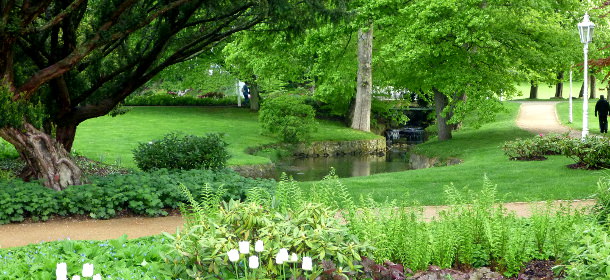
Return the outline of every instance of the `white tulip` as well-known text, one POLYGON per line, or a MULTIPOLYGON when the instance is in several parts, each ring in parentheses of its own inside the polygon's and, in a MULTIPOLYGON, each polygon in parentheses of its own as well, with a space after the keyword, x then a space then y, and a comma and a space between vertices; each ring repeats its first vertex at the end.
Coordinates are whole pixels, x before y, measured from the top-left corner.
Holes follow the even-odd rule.
POLYGON ((249 254, 250 250, 250 242, 248 241, 241 241, 237 244, 239 244, 239 252, 242 254, 249 254))
POLYGON ((312 261, 311 257, 303 257, 302 269, 307 271, 311 271, 312 269, 312 261))
POLYGON ((228 252, 228 253, 229 260, 232 262, 237 262, 239 259, 239 251, 237 249, 233 249, 228 252))
POLYGON ((74 275, 72 278, 72 280, 81 280, 81 277, 78 275, 74 275))
POLYGON ((283 263, 288 261, 289 258, 287 249, 285 248, 281 248, 276 257, 276 263, 279 264, 283 264, 283 263))
POLYGON ((96 274, 94 275, 92 280, 102 280, 101 274, 96 274))
POLYGON ((259 266, 259 258, 256 256, 250 256, 249 259, 249 268, 253 269, 257 269, 259 266))
POLYGON ((83 266, 82 276, 85 277, 91 277, 93 276, 94 266, 93 264, 85 263, 83 266))
POLYGON ((255 242, 255 252, 262 252, 264 249, 264 245, 262 240, 259 240, 255 242))
POLYGON ((290 263, 294 263, 298 262, 298 257, 296 253, 292 253, 289 260, 290 263))
POLYGON ((56 279, 59 280, 67 280, 67 264, 65 263, 57 263, 56 268, 56 279))

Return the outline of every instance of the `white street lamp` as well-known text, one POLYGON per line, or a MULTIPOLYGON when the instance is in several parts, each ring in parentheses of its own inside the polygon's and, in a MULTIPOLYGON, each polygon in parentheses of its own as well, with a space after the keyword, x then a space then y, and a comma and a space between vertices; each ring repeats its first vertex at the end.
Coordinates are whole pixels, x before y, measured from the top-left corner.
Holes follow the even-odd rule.
POLYGON ((568 104, 570 104, 569 108, 570 112, 570 119, 569 117, 570 123, 572 123, 574 122, 574 119, 572 117, 572 68, 574 67, 570 66, 570 98, 568 104))
POLYGON ((583 124, 582 136, 583 140, 589 133, 588 124, 588 78, 588 45, 592 40, 593 35, 593 31, 595 26, 590 20, 587 12, 584 17, 582 22, 578 24, 578 28, 580 36, 581 41, 584 45, 583 49, 584 55, 584 68, 583 103, 583 124))

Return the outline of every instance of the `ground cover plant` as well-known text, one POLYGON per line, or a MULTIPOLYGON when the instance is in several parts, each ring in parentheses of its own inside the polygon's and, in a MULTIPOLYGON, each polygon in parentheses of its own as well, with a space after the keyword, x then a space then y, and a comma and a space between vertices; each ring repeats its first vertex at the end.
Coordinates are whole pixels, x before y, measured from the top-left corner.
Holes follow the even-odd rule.
POLYGON ((27 219, 38 220, 46 220, 53 216, 83 216, 99 219, 107 219, 118 215, 131 214, 146 216, 155 216, 166 215, 173 209, 177 209, 181 203, 186 202, 186 197, 181 194, 178 186, 181 185, 189 189, 199 198, 199 186, 206 185, 213 189, 223 189, 223 200, 244 200, 247 192, 250 188, 258 188, 267 189, 275 185, 275 181, 270 180, 245 178, 230 170, 215 171, 205 170, 171 171, 163 169, 148 173, 144 172, 137 172, 130 174, 115 174, 102 177, 93 177, 90 184, 70 187, 60 192, 41 187, 39 183, 33 182, 28 183, 17 179, 0 181, 0 203, 7 206, 0 209, 0 224, 23 221, 27 219))
POLYGON ((101 274, 104 279, 144 279, 148 280, 157 279, 180 279, 183 270, 163 262, 163 249, 169 244, 169 240, 162 236, 155 236, 129 240, 124 236, 118 239, 101 241, 82 241, 66 240, 29 245, 23 247, 7 249, 0 249, 0 279, 4 280, 21 279, 55 279, 55 271, 57 263, 67 263, 68 275, 72 280, 72 275, 77 275, 81 273, 81 269, 85 263, 93 264, 95 272, 101 274))
MULTIPOLYGON (((496 186, 485 179, 481 191, 462 191, 450 185, 446 189, 446 199, 450 207, 433 220, 425 221, 411 200, 376 202, 367 196, 355 201, 338 178, 330 174, 308 193, 300 188, 296 182, 285 178, 273 189, 251 188, 246 202, 222 202, 224 190, 201 186, 205 196, 198 198, 191 196, 189 206, 184 208, 187 224, 179 233, 132 240, 86 241, 58 241, 0 250, 0 279, 17 279, 25 275, 36 278, 49 278, 59 262, 67 263, 69 275, 77 274, 84 263, 94 263, 97 272, 111 279, 191 279, 197 275, 219 279, 254 278, 281 279, 285 277, 304 275, 313 280, 319 274, 321 279, 403 279, 428 266, 461 268, 489 266, 507 276, 518 275, 528 261, 534 259, 553 259, 559 264, 556 268, 570 279, 591 279, 605 276, 606 229, 592 216, 563 207, 546 206, 535 208, 531 218, 519 218, 509 213, 498 203, 496 186), (301 270, 304 261, 311 266, 301 270), (285 256, 278 252, 285 248, 285 256)), ((598 185, 600 193, 608 193, 607 178, 598 185)))
MULTIPOLYGON (((372 175, 364 177, 340 178, 354 197, 371 194, 376 201, 382 201, 387 197, 401 197, 408 194, 423 205, 443 205, 443 187, 452 183, 458 186, 468 186, 474 190, 478 190, 482 187, 475 183, 485 176, 498 185, 499 199, 506 202, 513 201, 533 201, 563 199, 578 199, 589 198, 594 193, 597 179, 603 175, 603 171, 576 170, 565 167, 575 162, 564 156, 550 156, 544 161, 511 161, 504 154, 500 147, 507 141, 511 141, 517 138, 529 138, 534 135, 517 127, 515 121, 519 111, 520 103, 505 102, 506 111, 498 115, 495 121, 484 125, 478 129, 473 128, 468 121, 464 121, 463 128, 455 132, 452 140, 441 142, 434 138, 427 142, 414 147, 413 152, 442 159, 449 158, 462 158, 463 163, 451 166, 372 175)), ((306 187, 312 187, 312 182, 298 183, 306 187)))
MULTIPOLYGON (((107 116, 89 120, 80 125, 76 137, 74 148, 77 152, 92 159, 108 163, 131 167, 136 167, 131 151, 140 143, 147 143, 155 139, 160 139, 166 134, 172 132, 182 132, 187 134, 202 135, 209 133, 222 133, 228 145, 228 150, 231 156, 226 164, 230 165, 263 164, 271 163, 269 158, 249 154, 245 151, 251 147, 255 147, 279 142, 276 139, 262 135, 257 113, 238 108, 148 107, 133 107, 129 113, 114 118, 107 116), (105 131, 105 137, 99 138, 99 131, 105 131)), ((319 129, 310 136, 312 141, 332 140, 337 141, 381 138, 381 136, 350 129, 337 122, 327 121, 319 121, 319 129)))

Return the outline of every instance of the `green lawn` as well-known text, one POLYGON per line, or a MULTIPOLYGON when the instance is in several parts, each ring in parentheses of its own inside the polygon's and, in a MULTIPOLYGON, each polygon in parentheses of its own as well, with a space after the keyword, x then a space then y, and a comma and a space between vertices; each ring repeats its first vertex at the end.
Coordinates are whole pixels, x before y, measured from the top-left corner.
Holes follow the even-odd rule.
MULTIPOLYGON (((550 100, 555 94, 555 85, 540 84, 538 88, 538 99, 543 100, 550 100)), ((516 100, 519 99, 529 99, 530 87, 529 83, 524 82, 516 85, 517 90, 519 94, 512 98, 516 100)), ((573 93, 572 91, 573 96, 578 96, 580 89, 582 85, 582 81, 574 81, 572 87, 573 93)), ((569 80, 564 83, 563 94, 563 98, 567 99, 569 96, 570 87, 569 80)), ((566 79, 570 79, 567 76, 566 79)))
MULTIPOLYGON (((198 135, 214 132, 224 133, 226 140, 229 144, 228 148, 232 157, 229 161, 230 165, 258 164, 271 162, 268 158, 245 153, 246 148, 277 142, 274 138, 261 135, 256 113, 245 109, 233 108, 173 107, 133 107, 131 111, 126 114, 114 118, 108 116, 87 120, 78 127, 73 150, 90 158, 113 164, 117 163, 124 166, 135 167, 132 154, 132 150, 140 143, 162 138, 164 134, 175 131, 198 135)), ((319 129, 312 137, 315 141, 328 140, 343 140, 369 139, 381 137, 376 135, 353 130, 334 122, 322 121, 319 129)))
MULTIPOLYGON (((380 174, 364 177, 345 178, 341 180, 354 195, 371 195, 377 200, 388 198, 400 198, 407 194, 424 205, 439 205, 444 203, 443 198, 444 186, 452 183, 460 188, 465 187, 475 190, 482 188, 483 177, 487 176, 498 188, 499 195, 505 201, 517 201, 588 198, 593 193, 597 180, 605 174, 601 171, 572 170, 566 167, 572 160, 562 156, 552 156, 548 160, 527 162, 508 160, 501 149, 504 142, 519 137, 530 137, 530 134, 516 127, 515 121, 518 111, 519 103, 504 103, 510 112, 500 115, 495 123, 486 125, 477 130, 466 128, 454 133, 454 137, 451 141, 439 142, 434 139, 424 144, 418 145, 416 149, 420 153, 445 157, 457 157, 465 160, 462 164, 451 166, 401 172, 380 174)), ((308 186, 312 183, 300 183, 304 186, 308 186)))
MULTIPOLYGON (((576 130, 582 131, 583 117, 583 100, 574 100, 572 112, 573 112, 573 122, 569 124, 569 102, 564 102, 557 104, 557 110, 559 119, 561 123, 576 130)), ((588 125, 590 134, 600 134, 598 119, 594 113, 596 103, 599 99, 594 99, 588 101, 588 125)))

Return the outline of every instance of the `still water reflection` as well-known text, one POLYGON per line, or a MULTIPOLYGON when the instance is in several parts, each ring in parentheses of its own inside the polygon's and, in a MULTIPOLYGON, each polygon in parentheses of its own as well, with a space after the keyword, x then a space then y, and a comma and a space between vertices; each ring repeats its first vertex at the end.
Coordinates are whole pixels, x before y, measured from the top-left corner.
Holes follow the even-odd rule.
POLYGON ((397 150, 388 152, 385 156, 352 156, 330 157, 304 158, 294 158, 286 159, 276 162, 276 178, 279 178, 280 174, 284 172, 298 181, 310 181, 319 180, 330 173, 331 167, 335 167, 336 175, 341 178, 361 176, 365 176, 382 173, 394 172, 431 167, 430 160, 424 157, 397 150))

